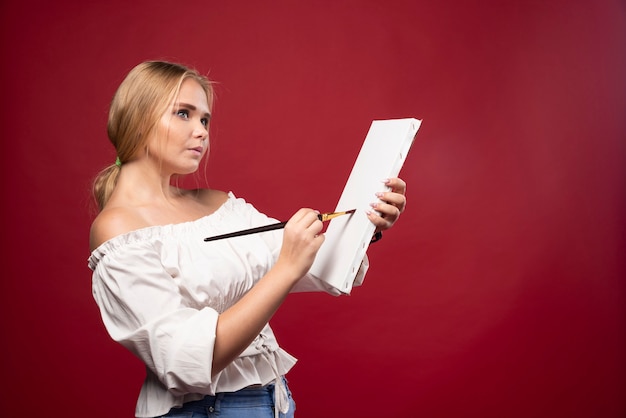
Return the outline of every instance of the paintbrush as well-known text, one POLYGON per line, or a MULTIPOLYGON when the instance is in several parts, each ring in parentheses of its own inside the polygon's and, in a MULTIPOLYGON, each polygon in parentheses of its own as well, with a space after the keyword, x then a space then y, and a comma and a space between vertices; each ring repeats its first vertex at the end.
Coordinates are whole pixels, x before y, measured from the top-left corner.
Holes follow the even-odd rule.
MULTIPOLYGON (((210 237, 204 239, 205 242, 234 237, 246 235, 256 233, 280 229, 284 228, 287 222, 281 222, 267 225, 238 231, 210 237)), ((323 222, 328 221, 336 217, 348 214, 355 213, 356 209, 346 211, 318 214, 318 219, 323 222)))

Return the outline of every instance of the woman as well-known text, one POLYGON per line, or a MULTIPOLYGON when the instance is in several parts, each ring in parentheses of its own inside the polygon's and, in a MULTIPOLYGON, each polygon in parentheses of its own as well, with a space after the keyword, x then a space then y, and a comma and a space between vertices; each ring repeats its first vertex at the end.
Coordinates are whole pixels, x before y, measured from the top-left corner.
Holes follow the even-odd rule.
MULTIPOLYGON (((294 416, 295 405, 284 376, 297 360, 280 348, 268 323, 289 292, 300 290, 327 290, 307 273, 324 238, 318 212, 305 208, 298 210, 282 230, 205 243, 205 237, 275 222, 235 194, 209 189, 187 190, 172 185, 172 177, 195 173, 209 149, 209 126, 213 94, 210 82, 195 71, 179 64, 150 60, 136 66, 120 85, 111 103, 107 132, 118 156, 116 163, 102 171, 94 182, 94 195, 100 210, 91 227, 89 268, 93 271, 93 293, 109 335, 144 361, 147 373, 136 407, 136 417, 189 416, 192 411, 199 411, 206 416, 219 408, 220 417, 294 416)), ((380 231, 391 228, 405 207, 405 183, 398 178, 386 181, 391 191, 381 194, 368 217, 380 231)))

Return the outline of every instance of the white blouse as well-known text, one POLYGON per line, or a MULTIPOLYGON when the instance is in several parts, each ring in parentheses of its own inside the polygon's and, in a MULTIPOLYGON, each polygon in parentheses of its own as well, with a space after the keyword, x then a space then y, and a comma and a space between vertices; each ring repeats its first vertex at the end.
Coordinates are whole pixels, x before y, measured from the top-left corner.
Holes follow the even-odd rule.
MULTIPOLYGON (((235 303, 272 267, 278 256, 282 242, 282 230, 266 232, 208 242, 203 242, 206 237, 277 222, 256 210, 250 203, 229 193, 227 201, 212 214, 191 222, 143 228, 116 237, 104 243, 92 252, 87 264, 93 272, 92 290, 106 329, 112 338, 127 348, 144 362, 147 374, 136 405, 136 417, 153 417, 167 413, 173 407, 220 392, 232 392, 251 385, 277 382, 277 393, 285 394, 280 377, 289 371, 297 360, 280 348, 269 324, 246 350, 222 371, 212 377, 211 368, 218 316, 235 303)), ((324 291, 335 296, 340 292, 308 274, 296 284, 293 291, 324 291)), ((353 285, 361 285, 368 266, 367 256, 353 285)), ((278 409, 283 409, 286 399, 277 399, 278 409)))

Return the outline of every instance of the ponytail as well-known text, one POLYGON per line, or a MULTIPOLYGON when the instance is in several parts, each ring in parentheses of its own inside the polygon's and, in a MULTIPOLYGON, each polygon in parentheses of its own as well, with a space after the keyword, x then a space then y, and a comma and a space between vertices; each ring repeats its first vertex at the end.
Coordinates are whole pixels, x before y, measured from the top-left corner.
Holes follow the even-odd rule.
POLYGON ((95 178, 92 185, 92 193, 95 199, 99 211, 102 210, 108 201, 117 183, 117 181, 120 171, 120 166, 116 164, 113 164, 102 170, 95 178))

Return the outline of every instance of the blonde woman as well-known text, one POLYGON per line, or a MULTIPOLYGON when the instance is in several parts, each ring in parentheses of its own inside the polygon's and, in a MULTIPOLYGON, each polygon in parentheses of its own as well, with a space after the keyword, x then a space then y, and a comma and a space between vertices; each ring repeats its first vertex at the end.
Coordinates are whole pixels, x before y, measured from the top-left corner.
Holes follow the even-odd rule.
MULTIPOLYGON (((136 66, 119 86, 110 106, 108 134, 118 156, 116 163, 103 170, 94 181, 94 194, 99 210, 90 230, 91 254, 87 263, 93 272, 93 293, 109 335, 137 356, 146 365, 146 376, 136 406, 136 417, 182 416, 207 417, 217 412, 222 417, 292 417, 296 408, 284 376, 297 361, 280 347, 268 323, 289 293, 295 291, 329 291, 307 273, 323 241, 322 224, 315 210, 304 208, 297 211, 282 230, 205 243, 204 237, 275 222, 234 193, 207 189, 187 190, 173 185, 172 177, 196 173, 209 150, 209 130, 213 93, 210 81, 196 71, 179 64, 159 61, 147 61, 136 66)), ((405 183, 398 178, 387 180, 391 191, 377 198, 383 201, 368 215, 379 231, 391 228, 405 207, 405 183)))

